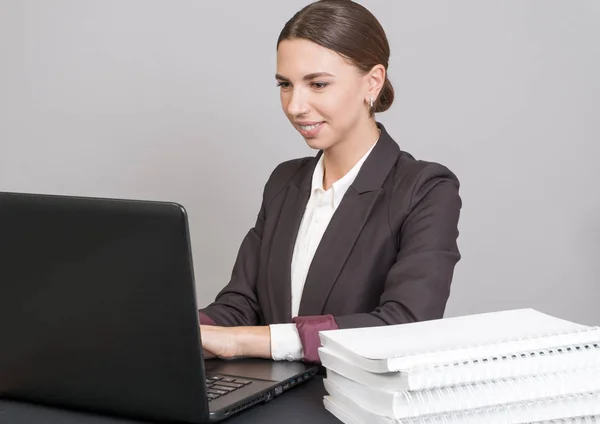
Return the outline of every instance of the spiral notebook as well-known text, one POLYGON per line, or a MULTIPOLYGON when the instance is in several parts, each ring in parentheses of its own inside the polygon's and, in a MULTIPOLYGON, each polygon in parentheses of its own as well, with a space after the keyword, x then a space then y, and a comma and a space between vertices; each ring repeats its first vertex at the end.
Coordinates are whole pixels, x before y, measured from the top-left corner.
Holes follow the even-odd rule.
POLYGON ((545 374, 600 367, 600 341, 596 343, 557 347, 539 351, 522 352, 509 355, 503 360, 453 362, 444 364, 420 366, 398 372, 372 373, 355 366, 346 358, 335 352, 323 347, 319 348, 319 356, 324 367, 363 385, 390 391, 412 391, 488 381, 492 380, 545 374))
POLYGON ((450 424, 454 423, 467 424, 504 424, 508 423, 519 424, 543 422, 548 423, 600 423, 600 392, 590 392, 581 394, 486 407, 441 414, 435 414, 403 419, 387 417, 374 414, 358 406, 349 399, 338 393, 333 396, 325 396, 323 401, 325 408, 345 424, 450 424))
POLYGON ((319 333, 322 346, 330 351, 342 356, 353 365, 373 373, 382 373, 406 370, 420 366, 429 366, 453 363, 474 363, 485 361, 509 360, 511 355, 526 352, 541 352, 561 346, 567 347, 598 343, 600 339, 600 327, 582 325, 550 316, 533 309, 516 309, 511 310, 395 325, 375 327, 323 331, 319 333))
POLYGON ((521 377, 480 383, 417 391, 393 392, 364 386, 327 369, 327 377, 323 382, 328 393, 335 396, 339 394, 371 413, 396 418, 405 418, 460 411, 497 405, 559 397, 589 392, 600 392, 600 368, 535 376, 521 377))

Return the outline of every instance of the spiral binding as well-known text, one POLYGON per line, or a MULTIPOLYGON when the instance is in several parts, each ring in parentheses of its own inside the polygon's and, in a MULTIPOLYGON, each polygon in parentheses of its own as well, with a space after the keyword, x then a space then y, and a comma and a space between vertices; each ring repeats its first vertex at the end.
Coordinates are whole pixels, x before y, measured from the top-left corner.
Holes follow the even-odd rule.
POLYGON ((583 368, 589 368, 600 366, 600 343, 586 343, 577 345, 563 346, 547 349, 521 352, 507 355, 495 356, 427 366, 420 366, 410 370, 412 386, 422 389, 428 389, 498 379, 543 374, 583 368), (569 356, 569 361, 564 360, 564 356, 569 356))
POLYGON ((537 375, 474 383, 470 384, 414 391, 395 392, 399 400, 393 403, 399 407, 394 410, 403 411, 399 415, 412 417, 422 415, 435 414, 445 410, 463 410, 484 407, 497 404, 506 404, 535 399, 552 398, 571 395, 577 393, 600 391, 600 368, 595 368, 541 375, 537 375), (525 398, 518 399, 514 397, 519 393, 523 393, 525 398))
MULTIPOLYGON (((496 347, 503 344, 515 344, 548 338, 564 338, 577 337, 582 334, 587 333, 599 333, 597 341, 600 341, 600 326, 591 326, 589 327, 577 328, 564 332, 544 332, 528 337, 510 337, 497 339, 492 342, 484 342, 477 344, 467 344, 459 346, 443 347, 437 349, 423 348, 408 352, 404 352, 400 355, 391 356, 391 359, 396 359, 434 354, 454 352, 473 349, 482 349, 496 347)), ((486 358, 489 355, 481 355, 486 358)))
POLYGON ((500 405, 458 411, 450 413, 428 415, 416 417, 400 421, 404 424, 431 424, 474 423, 495 422, 519 422, 542 423, 600 423, 600 417, 598 413, 600 401, 600 392, 588 392, 579 394, 500 405), (568 409, 577 415, 565 418, 564 404, 568 404, 568 409), (528 421, 517 421, 526 416, 528 421), (563 418, 552 418, 557 415, 563 415, 563 418))
POLYGON ((596 392, 530 402, 507 405, 503 405, 449 413, 417 417, 409 419, 397 419, 375 415, 359 407, 348 399, 329 395, 324 397, 324 407, 344 422, 365 423, 406 424, 450 424, 454 423, 469 424, 544 423, 569 424, 592 423, 600 423, 600 393, 596 392))

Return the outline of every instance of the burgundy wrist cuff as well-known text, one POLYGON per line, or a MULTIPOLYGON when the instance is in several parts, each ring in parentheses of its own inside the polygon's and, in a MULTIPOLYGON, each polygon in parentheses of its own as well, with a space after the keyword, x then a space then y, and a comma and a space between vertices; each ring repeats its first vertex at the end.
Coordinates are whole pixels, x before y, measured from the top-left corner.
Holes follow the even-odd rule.
POLYGON ((293 321, 296 325, 300 338, 304 353, 304 361, 311 363, 320 363, 320 359, 318 353, 318 349, 320 346, 319 331, 332 330, 338 329, 338 327, 333 316, 331 315, 321 315, 319 316, 311 316, 297 317, 293 318, 293 321))

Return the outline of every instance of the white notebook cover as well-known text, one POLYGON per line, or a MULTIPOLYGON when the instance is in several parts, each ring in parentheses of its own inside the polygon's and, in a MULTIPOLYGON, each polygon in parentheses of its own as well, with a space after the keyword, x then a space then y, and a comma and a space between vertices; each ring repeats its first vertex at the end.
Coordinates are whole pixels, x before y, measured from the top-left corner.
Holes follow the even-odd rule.
POLYGON ((542 351, 524 352, 509 356, 506 360, 484 361, 453 362, 434 365, 427 365, 419 366, 397 372, 373 373, 356 366, 349 360, 338 353, 323 347, 319 348, 319 356, 324 367, 363 385, 390 391, 420 390, 481 382, 492 380, 570 371, 586 368, 600 368, 600 340, 598 343, 554 348, 542 351))
POLYGON ((429 415, 412 418, 402 419, 388 417, 372 414, 341 395, 325 396, 323 401, 325 408, 345 424, 450 424, 454 423, 467 424, 521 424, 542 422, 547 423, 559 422, 563 424, 572 423, 593 423, 600 422, 600 393, 596 392, 557 398, 551 398, 542 400, 468 410, 453 413, 429 415))
POLYGON ((490 358, 511 353, 600 341, 600 328, 587 326, 556 318, 532 309, 517 309, 503 311, 397 325, 324 331, 319 333, 322 346, 345 357, 352 363, 368 371, 377 373, 404 370, 421 365, 429 365, 460 361, 466 361, 476 358, 490 358))
POLYGON ((574 372, 560 373, 538 376, 531 376, 466 385, 416 391, 394 392, 364 386, 328 370, 324 384, 328 393, 335 396, 341 395, 371 413, 394 418, 406 418, 434 414, 447 413, 496 405, 573 395, 588 392, 600 392, 600 369, 585 369, 574 372))

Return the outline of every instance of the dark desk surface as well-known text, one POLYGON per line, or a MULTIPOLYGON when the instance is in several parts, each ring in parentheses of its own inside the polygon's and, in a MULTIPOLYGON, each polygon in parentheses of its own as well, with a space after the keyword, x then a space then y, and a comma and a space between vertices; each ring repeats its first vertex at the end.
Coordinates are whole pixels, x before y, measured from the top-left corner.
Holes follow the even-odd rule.
MULTIPOLYGON (((281 396, 266 404, 253 407, 223 422, 225 424, 249 424, 285 422, 287 424, 302 424, 306 423, 317 424, 339 424, 340 422, 323 407, 323 397, 325 393, 321 377, 314 377, 312 380, 300 385, 293 390, 281 396)), ((0 400, 0 423, 13 424, 150 424, 136 421, 109 418, 32 405, 0 400)))

